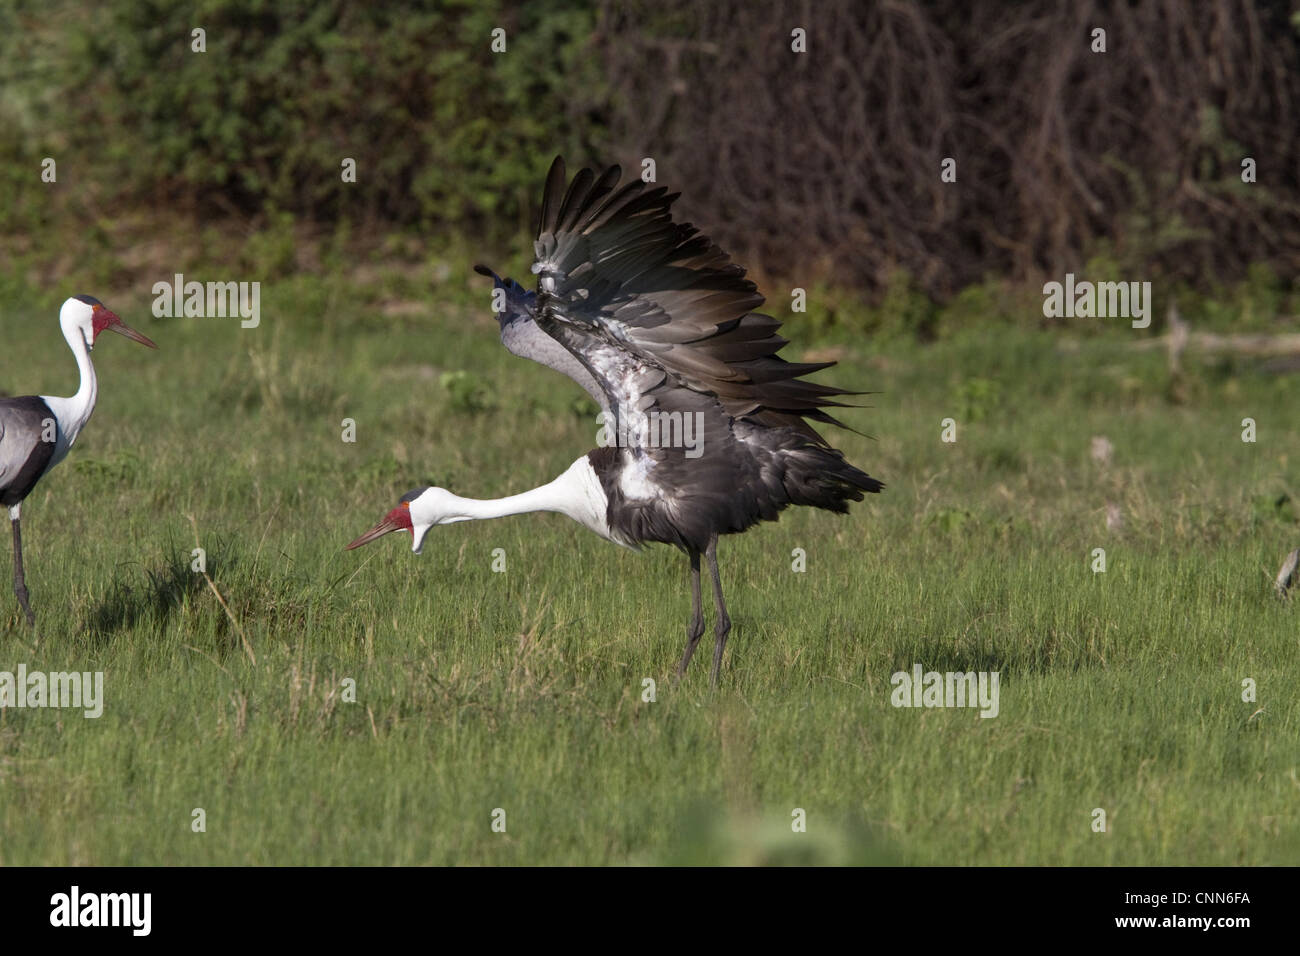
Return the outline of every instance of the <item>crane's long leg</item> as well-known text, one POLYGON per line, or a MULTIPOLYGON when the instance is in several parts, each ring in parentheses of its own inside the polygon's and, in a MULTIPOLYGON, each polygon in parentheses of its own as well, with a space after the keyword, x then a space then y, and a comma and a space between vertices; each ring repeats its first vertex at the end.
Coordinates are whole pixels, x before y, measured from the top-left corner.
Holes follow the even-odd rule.
POLYGON ((692 597, 692 615, 687 625, 687 643, 684 654, 677 668, 677 675, 680 679, 686 669, 704 630, 700 572, 700 552, 692 548, 689 552, 691 575, 692 597))
POLYGON ((14 591, 20 605, 24 612, 31 627, 35 627, 35 617, 29 605, 29 595, 26 587, 23 567, 20 522, 17 506, 11 510, 11 523, 13 535, 13 559, 14 591))
POLYGON ((717 561, 717 551, 718 535, 712 535, 705 552, 711 576, 716 613, 715 638, 715 646, 711 676, 711 686, 716 687, 727 637, 731 628, 731 621, 725 605, 717 561))

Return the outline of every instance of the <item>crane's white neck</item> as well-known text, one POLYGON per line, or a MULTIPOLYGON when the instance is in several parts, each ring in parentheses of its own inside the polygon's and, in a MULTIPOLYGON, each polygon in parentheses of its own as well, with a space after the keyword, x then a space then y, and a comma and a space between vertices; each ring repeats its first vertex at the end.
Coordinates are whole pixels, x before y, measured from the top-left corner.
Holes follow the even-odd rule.
POLYGON ((41 396, 54 414, 59 428, 58 444, 55 453, 55 463, 62 458, 92 415, 97 399, 97 380, 87 343, 81 329, 74 326, 64 328, 65 337, 75 357, 80 375, 80 383, 77 392, 71 397, 41 396))
POLYGON ((568 502, 562 488, 556 488, 554 481, 526 492, 497 499, 477 499, 461 497, 447 492, 442 501, 446 509, 437 524, 445 524, 468 520, 490 519, 519 514, 543 511, 566 513, 568 502))
POLYGON ((80 379, 78 391, 71 400, 82 417, 82 423, 90 417, 97 399, 97 378, 90 354, 90 350, 80 329, 69 331, 66 337, 77 363, 80 379))
POLYGON ((470 520, 488 519, 541 511, 563 513, 603 537, 618 541, 611 533, 607 520, 607 498, 586 456, 576 461, 561 475, 551 482, 520 494, 497 499, 477 499, 461 497, 441 488, 430 488, 410 504, 411 516, 414 527, 413 549, 418 551, 422 547, 424 533, 430 526, 470 520))

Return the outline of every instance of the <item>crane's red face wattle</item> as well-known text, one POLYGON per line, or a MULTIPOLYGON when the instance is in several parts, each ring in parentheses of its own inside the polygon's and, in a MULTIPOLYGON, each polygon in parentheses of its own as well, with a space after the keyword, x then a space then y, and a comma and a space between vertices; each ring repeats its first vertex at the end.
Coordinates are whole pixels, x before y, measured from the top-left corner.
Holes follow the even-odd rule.
POLYGON ((157 348, 156 344, 141 333, 128 326, 114 313, 101 304, 95 304, 92 308, 92 345, 100 333, 107 330, 120 334, 132 340, 151 348, 157 348))
POLYGON ((390 511, 378 524, 346 546, 345 550, 352 550, 378 538, 395 531, 413 531, 413 525, 410 513, 410 506, 408 501, 403 501, 395 508, 390 511))

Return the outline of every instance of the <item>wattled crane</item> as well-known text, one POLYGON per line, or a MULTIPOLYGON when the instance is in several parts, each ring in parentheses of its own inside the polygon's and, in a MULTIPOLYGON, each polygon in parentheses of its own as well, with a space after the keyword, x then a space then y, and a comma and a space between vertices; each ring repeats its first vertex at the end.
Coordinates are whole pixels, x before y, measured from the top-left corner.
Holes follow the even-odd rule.
POLYGON ((412 490, 376 526, 346 546, 351 550, 395 530, 412 531, 412 550, 419 554, 428 530, 436 525, 537 511, 561 512, 610 541, 633 548, 652 541, 674 545, 686 553, 690 566, 692 609, 678 675, 684 673, 704 629, 700 577, 701 555, 709 568, 717 617, 711 681, 716 685, 730 624, 716 561, 718 536, 739 533, 793 505, 806 505, 841 513, 883 484, 850 464, 807 421, 840 424, 824 410, 849 392, 802 379, 835 363, 790 364, 776 354, 787 342, 776 334, 781 323, 755 311, 765 301, 740 267, 690 224, 673 222, 671 206, 678 196, 636 180, 619 188, 620 169, 611 167, 598 177, 583 168, 567 186, 563 161, 557 158, 548 174, 535 246, 536 292, 478 265, 496 283, 502 341, 509 350, 568 375, 601 405, 609 442, 581 457, 554 481, 521 494, 496 500, 467 499, 437 487, 412 490))
POLYGON ((120 318, 92 296, 78 295, 64 301, 60 311, 60 327, 77 361, 81 382, 74 397, 32 396, 0 398, 0 505, 8 507, 13 537, 13 574, 15 595, 31 627, 36 621, 30 606, 23 567, 20 519, 21 504, 42 477, 60 463, 93 413, 97 397, 97 381, 90 354, 98 335, 107 329, 154 349, 156 345, 147 337, 125 325, 120 318))

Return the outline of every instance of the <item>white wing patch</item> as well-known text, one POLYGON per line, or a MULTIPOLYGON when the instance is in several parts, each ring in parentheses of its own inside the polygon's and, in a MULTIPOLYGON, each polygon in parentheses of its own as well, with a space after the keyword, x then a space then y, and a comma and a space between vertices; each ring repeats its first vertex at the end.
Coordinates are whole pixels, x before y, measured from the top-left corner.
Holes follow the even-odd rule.
POLYGON ((653 461, 644 454, 632 455, 631 463, 622 469, 619 476, 619 489, 627 499, 644 501, 660 497, 660 488, 650 477, 653 461))

